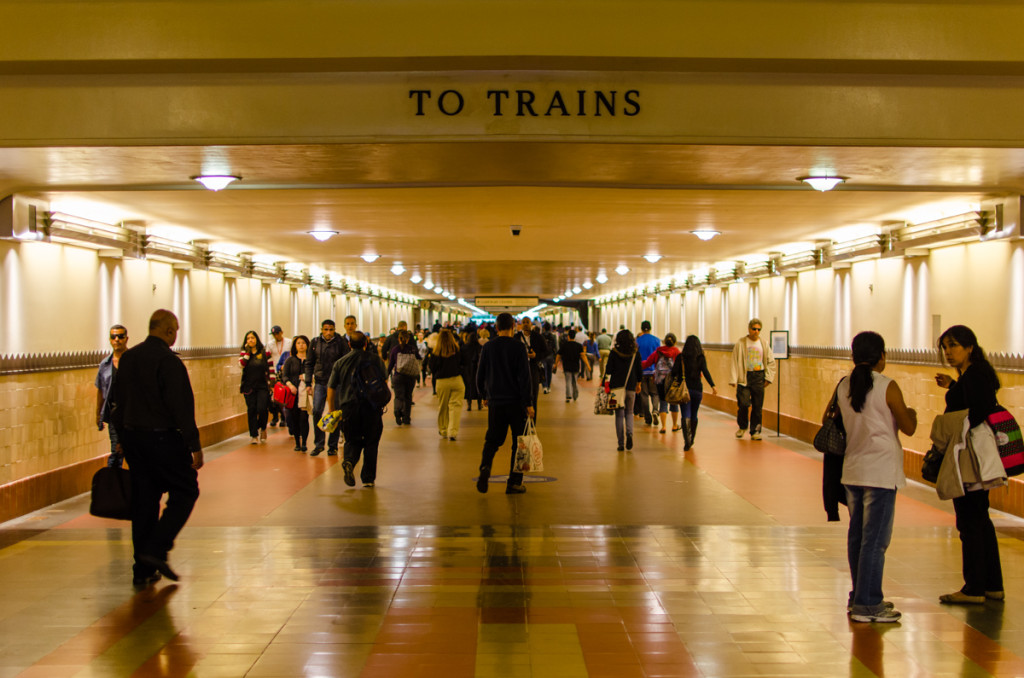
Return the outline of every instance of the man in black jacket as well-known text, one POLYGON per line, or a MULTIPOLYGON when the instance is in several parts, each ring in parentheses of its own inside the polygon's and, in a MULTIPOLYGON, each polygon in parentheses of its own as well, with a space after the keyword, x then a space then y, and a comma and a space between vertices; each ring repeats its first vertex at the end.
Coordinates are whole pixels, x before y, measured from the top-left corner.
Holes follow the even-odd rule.
POLYGON ((328 445, 328 456, 336 456, 341 429, 337 429, 327 437, 318 425, 327 401, 327 385, 334 363, 349 351, 348 343, 336 334, 336 327, 333 320, 325 319, 321 325, 321 335, 312 340, 307 350, 307 356, 304 363, 306 384, 314 384, 313 411, 314 435, 314 449, 309 456, 317 456, 323 451, 326 437, 328 445))
POLYGON ((521 319, 521 330, 514 338, 526 347, 529 360, 529 368, 532 386, 531 391, 531 403, 535 413, 530 416, 536 421, 536 411, 538 403, 538 397, 542 371, 542 365, 548 354, 547 342, 543 338, 538 329, 533 327, 532 320, 525 316, 521 319))
POLYGON ((360 476, 364 487, 372 488, 375 484, 379 443, 383 432, 382 410, 360 396, 353 379, 355 372, 360 369, 361 363, 369 361, 375 364, 382 380, 386 378, 386 369, 384 363, 371 347, 365 334, 357 331, 348 336, 350 351, 344 358, 335 363, 329 376, 327 396, 330 407, 342 410, 342 420, 338 427, 345 434, 343 468, 344 482, 349 486, 355 486, 354 467, 362 455, 363 463, 360 476))
POLYGON ((168 566, 167 559, 176 537, 185 524, 199 495, 197 472, 203 465, 203 453, 195 420, 194 397, 187 370, 178 356, 170 348, 176 341, 180 323, 171 311, 160 309, 151 316, 148 339, 122 354, 110 391, 110 419, 118 434, 119 444, 129 464, 132 491, 131 506, 132 537, 134 550, 133 585, 143 587, 158 581, 161 575, 177 582, 179 576, 168 566), (164 491, 169 496, 161 516, 160 505, 164 491))
POLYGON ((532 398, 536 397, 536 383, 531 379, 528 355, 522 343, 512 337, 514 330, 514 318, 509 313, 500 313, 496 320, 497 337, 490 340, 482 347, 476 379, 478 391, 482 396, 488 409, 488 424, 476 488, 482 493, 487 492, 492 462, 497 451, 504 444, 507 432, 512 431, 512 448, 506 494, 520 494, 526 491, 522 483, 523 474, 511 472, 515 461, 518 435, 526 428, 527 418, 536 416, 532 398))

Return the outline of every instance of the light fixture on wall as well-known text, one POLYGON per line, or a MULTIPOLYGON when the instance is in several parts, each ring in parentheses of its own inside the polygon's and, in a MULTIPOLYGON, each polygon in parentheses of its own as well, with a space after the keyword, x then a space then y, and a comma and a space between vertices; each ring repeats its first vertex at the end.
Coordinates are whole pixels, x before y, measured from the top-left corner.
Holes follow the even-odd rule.
POLYGON ((365 254, 360 256, 364 261, 368 263, 372 263, 378 259, 380 255, 376 254, 365 254))
POLYGON ((616 273, 620 275, 624 275, 628 273, 630 270, 627 266, 623 265, 619 265, 615 270, 616 273))
POLYGON ((643 256, 644 259, 650 263, 657 263, 663 256, 656 254, 648 254, 643 256))
POLYGON ((232 183, 241 179, 241 177, 236 175, 199 175, 190 178, 200 183, 207 189, 215 192, 223 189, 232 183))
POLYGON ((310 235, 320 242, 325 242, 338 233, 338 231, 327 229, 315 229, 307 232, 310 235))
POLYGON ((699 229, 689 232, 694 235, 703 241, 709 241, 718 235, 720 235, 719 231, 711 229, 699 229))
POLYGON ((806 183, 816 190, 823 192, 829 191, 833 189, 838 185, 846 181, 846 177, 832 176, 807 176, 800 177, 796 180, 806 183))

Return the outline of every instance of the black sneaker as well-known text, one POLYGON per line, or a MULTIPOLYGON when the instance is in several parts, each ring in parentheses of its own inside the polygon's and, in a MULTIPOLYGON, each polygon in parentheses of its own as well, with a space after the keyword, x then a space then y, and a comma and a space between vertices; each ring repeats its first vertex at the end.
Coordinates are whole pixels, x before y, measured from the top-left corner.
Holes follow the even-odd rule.
POLYGON ((632 436, 627 436, 626 441, 626 449, 628 450, 632 450, 633 446, 633 440, 632 436))
POLYGON ((158 572, 154 572, 145 576, 135 576, 132 583, 134 588, 145 588, 160 581, 162 575, 158 572))
POLYGON ((313 457, 317 456, 323 452, 323 447, 319 446, 316 446, 310 454, 309 456, 313 457))
POLYGON ((138 562, 145 566, 154 568, 160 574, 172 581, 179 581, 179 577, 170 567, 166 560, 150 555, 139 555, 138 562))
POLYGON ((488 483, 491 469, 490 466, 481 466, 479 470, 479 476, 476 483, 478 492, 483 493, 487 493, 488 489, 488 483))
POLYGON ((353 465, 349 462, 342 462, 342 467, 344 474, 344 481, 347 486, 354 487, 355 485, 355 480, 353 470, 353 465))
POLYGON ((338 452, 336 448, 332 449, 328 449, 328 456, 337 456, 338 452))
POLYGON ((517 485, 507 485, 505 493, 509 495, 516 494, 521 494, 526 493, 526 489, 524 485, 519 484, 517 485))

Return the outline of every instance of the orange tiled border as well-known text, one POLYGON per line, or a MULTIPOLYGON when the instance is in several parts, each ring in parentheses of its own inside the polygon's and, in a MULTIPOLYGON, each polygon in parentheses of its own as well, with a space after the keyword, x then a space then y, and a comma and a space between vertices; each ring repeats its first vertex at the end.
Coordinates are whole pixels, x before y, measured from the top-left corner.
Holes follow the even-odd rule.
MULTIPOLYGON (((91 459, 48 471, 0 486, 0 522, 6 521, 70 498, 90 490, 92 475, 106 463, 106 454, 91 459)), ((200 437, 204 445, 214 444, 247 430, 247 419, 244 413, 200 427, 200 437)))

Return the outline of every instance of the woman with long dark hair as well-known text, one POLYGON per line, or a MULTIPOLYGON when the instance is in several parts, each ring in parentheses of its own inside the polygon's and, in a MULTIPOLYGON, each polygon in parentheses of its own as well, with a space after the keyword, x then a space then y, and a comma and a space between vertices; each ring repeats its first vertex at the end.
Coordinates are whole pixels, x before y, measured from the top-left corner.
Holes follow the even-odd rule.
POLYGON ((266 442, 266 431, 269 411, 270 393, 270 384, 273 374, 273 363, 270 353, 264 346, 255 331, 248 331, 244 338, 239 361, 242 368, 240 391, 245 398, 249 432, 252 444, 266 442))
POLYGON ((717 396, 717 390, 707 366, 707 362, 699 338, 694 335, 689 335, 685 340, 683 348, 673 364, 672 375, 673 380, 684 379, 690 395, 690 402, 682 404, 682 424, 684 436, 684 451, 690 450, 694 444, 698 421, 697 415, 703 396, 703 387, 702 376, 712 388, 712 394, 717 396))
POLYGON ((431 358, 431 372, 436 378, 438 401, 438 430, 441 437, 453 441, 457 439, 461 415, 461 407, 465 393, 465 385, 462 378, 462 367, 459 345, 452 330, 445 328, 440 331, 436 351, 431 358))
POLYGON ((848 536, 848 559, 853 586, 848 603, 850 619, 857 622, 896 622, 902 614, 883 599, 882 584, 885 553, 891 539, 896 493, 906 482, 903 470, 903 450, 898 433, 913 435, 917 425, 916 412, 906 406, 901 390, 895 381, 882 375, 886 365, 885 345, 882 337, 874 332, 860 332, 852 341, 853 372, 838 383, 836 395, 847 437, 847 443, 842 476, 850 517, 848 536))
POLYGON ((473 400, 477 400, 479 410, 483 410, 483 401, 476 385, 476 373, 479 365, 480 353, 482 348, 477 331, 467 333, 461 352, 462 376, 465 387, 465 396, 468 406, 467 410, 472 411, 473 400))
POLYGON ((309 432, 309 415, 306 409, 306 393, 308 386, 305 382, 304 365, 310 340, 304 335, 297 335, 292 341, 288 358, 282 366, 282 376, 284 383, 292 393, 296 396, 294 405, 286 410, 286 415, 289 427, 295 440, 294 450, 305 452, 307 448, 307 440, 309 432))
MULTIPOLYGON (((387 357, 389 374, 391 378, 394 397, 393 409, 396 421, 396 425, 411 424, 411 411, 413 403, 412 396, 417 377, 398 371, 399 363, 408 360, 421 360, 420 354, 410 332, 404 329, 397 332, 398 342, 391 350, 387 357), (409 355, 413 358, 401 359, 401 355, 409 355)), ((418 375, 422 365, 418 365, 416 371, 418 375)))
POLYGON ((635 338, 629 330, 623 329, 618 332, 607 362, 605 380, 611 389, 624 388, 623 400, 615 411, 615 423, 618 446, 618 451, 631 450, 633 446, 633 409, 636 396, 640 389, 640 380, 642 373, 641 363, 635 338))
MULTIPOLYGON (((989 515, 989 490, 976 478, 963 476, 965 495, 953 499, 957 527, 962 545, 962 554, 964 585, 960 590, 940 596, 940 601, 947 604, 981 604, 987 599, 1001 600, 1005 598, 1003 586, 1000 557, 995 529, 989 515)), ((945 413, 966 410, 970 429, 982 425, 999 407, 996 396, 1000 383, 995 371, 979 345, 975 333, 965 325, 954 325, 943 332, 939 339, 939 349, 946 363, 957 371, 956 381, 947 374, 938 373, 935 378, 938 386, 947 389, 945 413)))

